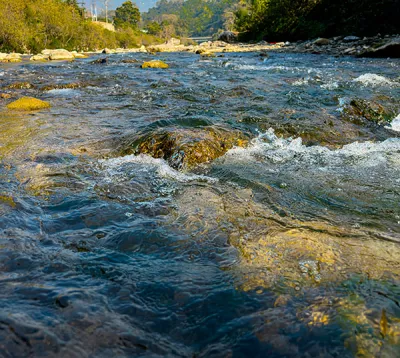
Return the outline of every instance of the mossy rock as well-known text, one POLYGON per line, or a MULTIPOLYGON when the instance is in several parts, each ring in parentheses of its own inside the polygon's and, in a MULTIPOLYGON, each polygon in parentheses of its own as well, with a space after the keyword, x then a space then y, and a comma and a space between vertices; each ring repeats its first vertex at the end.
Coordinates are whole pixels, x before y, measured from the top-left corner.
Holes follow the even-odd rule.
POLYGON ((169 67, 169 65, 162 61, 158 60, 151 60, 153 61, 144 62, 141 66, 141 68, 153 68, 164 69, 168 69, 169 67))
POLYGON ((5 88, 7 89, 33 89, 34 87, 35 86, 28 82, 15 82, 17 83, 10 84, 10 85, 5 88))
POLYGON ((51 106, 49 102, 44 101, 31 97, 23 97, 7 105, 7 108, 12 110, 25 111, 39 110, 41 109, 50 108, 51 106))
POLYGON ((127 147, 123 150, 123 154, 147 154, 155 158, 161 158, 167 161, 172 168, 179 169, 190 169, 202 163, 209 162, 225 154, 227 151, 235 146, 245 147, 248 143, 249 137, 245 134, 237 130, 223 128, 207 127, 205 128, 176 128, 162 129, 139 137, 128 143, 127 147))
POLYGON ((199 55, 201 55, 201 57, 210 57, 208 58, 216 57, 216 54, 212 52, 206 51, 207 52, 203 52, 199 55))
POLYGON ((46 91, 56 90, 61 89, 75 89, 80 88, 85 86, 84 84, 80 83, 66 83, 64 84, 53 84, 47 85, 41 88, 41 90, 46 91))
POLYGON ((0 193, 0 204, 5 204, 13 208, 17 207, 16 206, 16 204, 12 196, 8 194, 4 194, 0 193))
POLYGON ((383 105, 376 100, 353 99, 343 112, 343 116, 345 120, 348 120, 356 124, 363 124, 369 122, 379 124, 390 123, 397 114, 395 108, 389 104, 383 105))

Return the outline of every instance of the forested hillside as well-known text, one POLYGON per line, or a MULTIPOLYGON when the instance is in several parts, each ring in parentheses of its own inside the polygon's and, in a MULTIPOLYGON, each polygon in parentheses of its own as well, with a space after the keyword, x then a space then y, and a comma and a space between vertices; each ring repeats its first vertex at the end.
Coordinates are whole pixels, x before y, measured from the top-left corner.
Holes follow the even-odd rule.
POLYGON ((235 30, 240 32, 242 40, 256 40, 265 39, 270 41, 293 40, 312 38, 320 36, 327 37, 350 34, 364 36, 374 35, 378 33, 387 34, 400 33, 400 8, 398 0, 252 0, 160 0, 156 6, 143 15, 144 25, 149 29, 150 33, 158 34, 166 38, 175 35, 211 35, 221 29, 235 30))
POLYGON ((197 36, 206 35, 211 35, 220 29, 227 28, 233 28, 234 20, 234 11, 236 11, 238 0, 160 0, 154 8, 143 14, 143 19, 145 26, 147 26, 151 33, 160 33, 165 37, 172 35, 186 36, 187 35, 197 36))
POLYGON ((266 39, 270 41, 280 41, 313 38, 319 36, 328 37, 340 35, 352 35, 367 36, 380 34, 393 34, 400 33, 400 8, 398 0, 273 0, 248 0, 246 4, 241 6, 237 12, 236 27, 242 34, 242 39, 266 39))
MULTIPOLYGON (((140 46, 144 42, 152 42, 154 39, 140 32, 136 26, 140 16, 137 9, 136 22, 127 23, 121 15, 122 20, 118 23, 116 32, 109 31, 85 18, 83 9, 79 8, 77 0, 0 0, 0 51, 34 52, 38 52, 45 48, 64 48, 70 50, 87 50, 103 48, 130 47, 140 46)), ((136 7, 132 4, 135 11, 136 7)))

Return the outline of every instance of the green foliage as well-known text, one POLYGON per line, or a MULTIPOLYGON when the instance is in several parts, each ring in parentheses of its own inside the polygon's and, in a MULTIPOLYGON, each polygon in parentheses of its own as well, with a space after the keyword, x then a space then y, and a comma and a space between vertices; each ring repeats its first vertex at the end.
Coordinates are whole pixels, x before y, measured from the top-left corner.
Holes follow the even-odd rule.
POLYGON ((160 34, 162 29, 160 24, 158 22, 154 21, 153 22, 149 22, 146 27, 147 30, 149 34, 155 35, 159 35, 160 34))
POLYGON ((124 27, 131 27, 136 28, 138 23, 140 20, 140 12, 138 7, 132 1, 128 0, 129 1, 124 2, 121 6, 116 9, 115 13, 114 22, 115 26, 119 28, 124 27))
POLYGON ((158 42, 159 40, 150 35, 143 34, 138 30, 129 26, 121 28, 116 32, 109 31, 98 25, 83 18, 81 9, 77 5, 75 0, 0 0, 0 51, 13 52, 30 52, 37 53, 46 48, 64 48, 68 50, 92 50, 104 48, 133 47, 158 42))
POLYGON ((236 27, 241 33, 242 39, 259 39, 263 38, 270 41, 293 40, 340 35, 374 35, 378 33, 400 33, 400 24, 398 20, 400 15, 400 8, 395 0, 349 0, 345 1, 333 0, 250 0, 245 4, 238 8, 236 12, 236 27))

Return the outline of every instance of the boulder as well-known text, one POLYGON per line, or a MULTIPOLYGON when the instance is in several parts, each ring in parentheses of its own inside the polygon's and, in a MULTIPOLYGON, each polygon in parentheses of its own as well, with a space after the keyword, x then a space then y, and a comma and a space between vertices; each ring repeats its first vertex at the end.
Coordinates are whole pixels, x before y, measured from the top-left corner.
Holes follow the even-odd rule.
POLYGON ((44 55, 49 55, 49 59, 53 61, 58 60, 65 60, 72 61, 75 59, 74 55, 70 52, 64 49, 58 49, 54 50, 43 50, 42 53, 44 55))
POLYGON ((105 54, 111 54, 112 52, 110 49, 106 48, 104 49, 103 49, 102 53, 105 54))
POLYGON ((140 61, 136 59, 125 59, 120 62, 122 63, 130 64, 134 63, 138 63, 140 61))
POLYGON ((5 93, 0 93, 0 98, 5 99, 9 99, 13 96, 11 94, 5 93))
POLYGON ((389 42, 384 45, 379 47, 375 49, 372 48, 368 49, 361 54, 360 53, 360 57, 368 57, 377 58, 381 57, 385 58, 389 57, 394 58, 400 58, 400 39, 396 39, 394 40, 389 42))
POLYGON ((82 53, 73 53, 74 57, 77 59, 84 59, 89 57, 82 53))
POLYGON ((330 40, 326 38, 318 38, 318 39, 314 41, 314 44, 319 46, 323 46, 328 45, 330 44, 330 40))
POLYGON ((169 65, 164 62, 160 60, 151 60, 153 61, 144 62, 141 66, 141 68, 154 68, 165 69, 169 68, 169 65))
POLYGON ((228 43, 232 43, 237 41, 237 35, 234 33, 230 31, 224 31, 218 36, 218 40, 221 41, 228 43))
POLYGON ((13 62, 20 62, 22 61, 21 56, 20 54, 14 53, 8 54, 0 53, 0 62, 12 63, 13 62))
POLYGON ((172 46, 179 46, 181 43, 182 42, 178 39, 174 38, 170 38, 166 43, 167 45, 172 46))
POLYGON ((35 61, 42 62, 49 61, 50 57, 50 55, 48 54, 38 54, 36 55, 35 55, 31 57, 30 56, 30 61, 35 61))
POLYGON ((146 154, 156 158, 161 158, 167 161, 172 168, 179 169, 190 169, 202 163, 209 162, 223 155, 230 149, 236 146, 245 147, 248 142, 249 137, 239 131, 225 128, 207 127, 201 128, 163 128, 156 131, 138 136, 133 139, 129 139, 128 143, 124 144, 123 154, 146 154))
POLYGON ((64 83, 62 84, 52 84, 39 88, 43 91, 47 91, 65 89, 74 89, 81 88, 87 86, 87 84, 81 83, 64 83))
POLYGON ((52 107, 51 106, 49 102, 44 101, 31 97, 23 97, 7 105, 7 108, 12 110, 23 111, 27 111, 38 110, 48 108, 52 107))
POLYGON ((359 41, 360 39, 360 37, 354 36, 347 36, 343 38, 343 41, 346 42, 350 42, 359 41))

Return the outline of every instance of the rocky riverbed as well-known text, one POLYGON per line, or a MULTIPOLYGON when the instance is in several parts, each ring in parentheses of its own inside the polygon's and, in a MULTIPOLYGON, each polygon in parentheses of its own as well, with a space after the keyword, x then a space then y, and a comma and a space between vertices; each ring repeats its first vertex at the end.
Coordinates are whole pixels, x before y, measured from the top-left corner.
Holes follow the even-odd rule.
POLYGON ((258 44, 256 52, 248 52, 252 45, 243 45, 244 52, 221 51, 242 45, 211 42, 180 52, 140 51, 129 53, 101 53, 73 60, 27 61, 0 64, 0 316, 0 346, 5 356, 120 357, 145 356, 261 356, 394 357, 400 354, 400 318, 398 298, 400 293, 400 101, 399 60, 349 57, 284 52, 289 44, 258 44), (195 54, 204 48, 206 55, 195 54))

